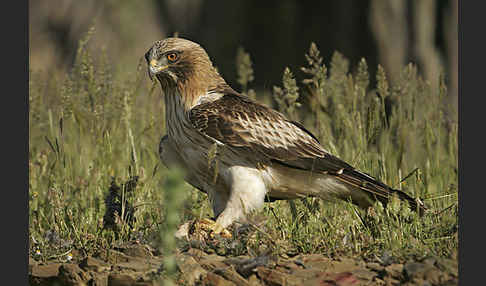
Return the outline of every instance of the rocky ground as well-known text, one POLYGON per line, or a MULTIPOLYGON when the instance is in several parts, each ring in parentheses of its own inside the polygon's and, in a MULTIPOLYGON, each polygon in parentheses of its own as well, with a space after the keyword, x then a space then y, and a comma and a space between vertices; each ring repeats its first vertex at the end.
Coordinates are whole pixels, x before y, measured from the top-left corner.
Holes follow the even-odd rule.
MULTIPOLYGON (((379 262, 368 262, 354 258, 332 259, 319 254, 299 255, 290 258, 274 257, 270 255, 255 257, 244 256, 228 257, 206 249, 191 246, 178 251, 176 255, 177 267, 180 274, 175 283, 182 285, 242 285, 389 285, 458 285, 458 269, 457 260, 429 257, 420 261, 411 261, 404 263, 393 263, 393 259, 379 262)), ((29 257, 29 285, 158 285, 163 259, 159 252, 147 245, 133 242, 117 248, 97 253, 91 256, 83 257, 77 253, 73 253, 73 259, 67 262, 55 262, 41 263, 29 257)))

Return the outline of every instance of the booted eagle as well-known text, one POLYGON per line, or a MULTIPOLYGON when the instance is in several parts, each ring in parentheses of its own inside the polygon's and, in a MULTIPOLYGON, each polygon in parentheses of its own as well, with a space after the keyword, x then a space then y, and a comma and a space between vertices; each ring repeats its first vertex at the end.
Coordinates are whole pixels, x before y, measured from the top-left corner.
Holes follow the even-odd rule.
POLYGON ((392 188, 353 167, 325 150, 314 135, 297 122, 287 119, 283 114, 241 95, 230 87, 216 70, 204 49, 198 44, 182 38, 169 38, 156 42, 145 54, 150 77, 156 77, 160 83, 165 99, 167 135, 162 138, 159 149, 161 159, 167 167, 177 166, 185 169, 187 182, 208 194, 215 218, 212 229, 218 233, 234 222, 244 220, 248 213, 262 208, 266 199, 291 199, 312 196, 328 199, 336 198, 348 200, 363 208, 370 207, 375 199, 386 203, 392 195, 408 202, 412 209, 423 209, 423 205, 403 192, 392 188))

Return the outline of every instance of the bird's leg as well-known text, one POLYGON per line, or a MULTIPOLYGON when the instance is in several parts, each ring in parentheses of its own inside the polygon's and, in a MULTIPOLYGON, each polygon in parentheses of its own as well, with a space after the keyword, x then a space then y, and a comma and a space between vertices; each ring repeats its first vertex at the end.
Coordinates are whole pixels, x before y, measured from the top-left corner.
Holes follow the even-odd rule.
MULTIPOLYGON (((210 190, 208 193, 212 207, 214 215, 214 217, 218 217, 222 213, 226 206, 230 195, 226 192, 218 191, 214 190, 214 188, 210 188, 210 190)), ((198 228, 205 231, 210 231, 212 235, 218 234, 226 238, 231 238, 232 236, 230 232, 224 227, 214 220, 206 218, 201 219, 196 222, 198 228)))
POLYGON ((266 187, 259 171, 251 168, 240 166, 234 166, 229 168, 226 174, 226 180, 230 188, 230 193, 223 210, 217 217, 216 222, 224 228, 230 225, 237 220, 244 220, 249 213, 255 210, 260 210, 263 206, 266 193, 266 187))

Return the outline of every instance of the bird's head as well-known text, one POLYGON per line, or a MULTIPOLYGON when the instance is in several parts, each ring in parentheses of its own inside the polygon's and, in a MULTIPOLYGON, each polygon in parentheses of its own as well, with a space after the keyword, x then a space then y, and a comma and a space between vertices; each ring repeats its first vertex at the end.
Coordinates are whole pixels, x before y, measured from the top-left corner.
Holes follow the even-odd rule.
POLYGON ((180 94, 197 93, 205 93, 212 87, 225 82, 214 67, 205 50, 198 44, 182 38, 166 38, 166 39, 158 41, 146 52, 145 56, 148 66, 148 71, 151 79, 155 76, 161 84, 163 90, 174 88, 179 88, 180 94))

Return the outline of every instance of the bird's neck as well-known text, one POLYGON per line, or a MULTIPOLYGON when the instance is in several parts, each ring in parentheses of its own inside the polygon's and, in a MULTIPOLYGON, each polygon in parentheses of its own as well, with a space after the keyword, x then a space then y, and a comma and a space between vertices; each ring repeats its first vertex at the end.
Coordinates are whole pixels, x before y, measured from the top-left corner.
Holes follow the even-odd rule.
POLYGON ((179 81, 176 88, 178 92, 177 92, 181 97, 181 103, 183 107, 186 112, 193 108, 196 105, 201 103, 201 97, 205 97, 205 100, 212 99, 212 97, 207 98, 207 96, 214 93, 214 91, 220 89, 221 87, 228 86, 223 78, 218 73, 215 68, 211 67, 211 68, 203 70, 195 70, 192 75, 183 81, 179 81))
POLYGON ((182 99, 183 98, 177 89, 173 89, 165 92, 164 94, 166 125, 167 132, 171 138, 177 138, 177 136, 180 132, 179 131, 186 128, 190 125, 188 118, 188 109, 186 109, 184 102, 182 99))

